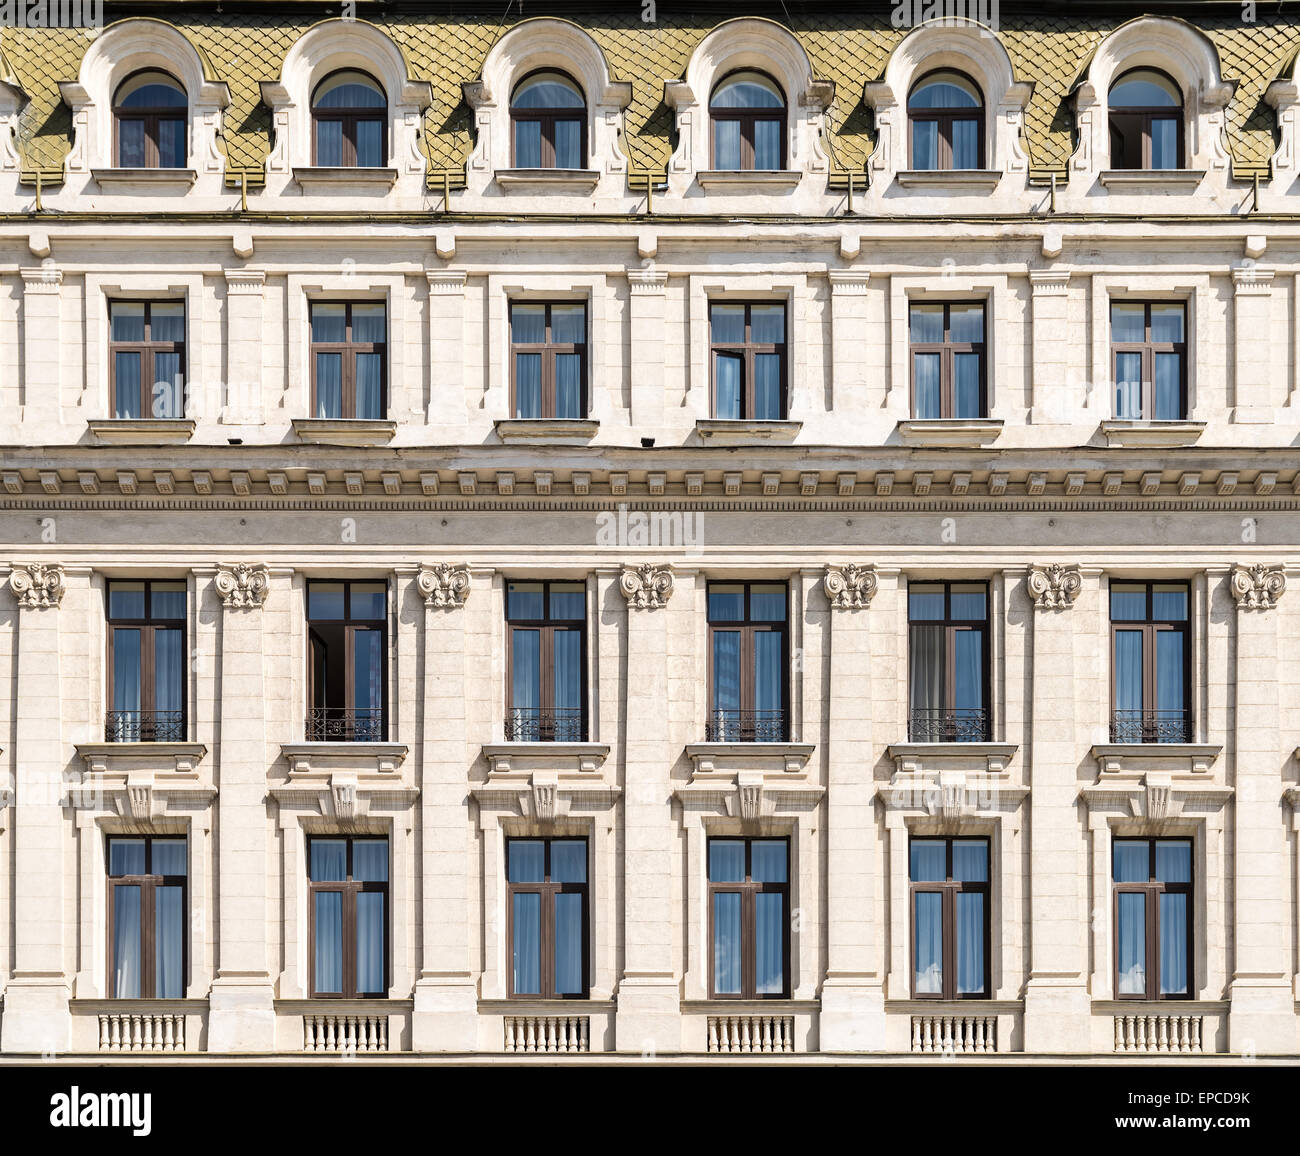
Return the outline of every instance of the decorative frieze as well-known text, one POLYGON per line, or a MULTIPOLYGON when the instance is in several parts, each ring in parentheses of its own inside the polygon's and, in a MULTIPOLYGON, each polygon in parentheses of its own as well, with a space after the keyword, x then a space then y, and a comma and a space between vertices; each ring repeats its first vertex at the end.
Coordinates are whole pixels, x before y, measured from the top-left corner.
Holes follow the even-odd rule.
POLYGON ((228 566, 220 566, 214 580, 215 586, 224 607, 235 609, 261 609, 269 592, 269 573, 266 566, 261 564, 236 563, 228 566))
POLYGON ((852 563, 842 566, 827 566, 823 579, 823 589, 833 609, 855 609, 868 607, 877 590, 878 582, 874 567, 863 567, 852 563))
POLYGON ((32 563, 25 565, 14 565, 9 576, 9 584, 21 608, 39 608, 58 607, 65 592, 64 571, 60 564, 32 563))
POLYGON ((464 565, 454 565, 443 562, 432 566, 422 565, 416 577, 417 587, 424 599, 426 607, 449 609, 463 606, 470 592, 470 577, 468 567, 464 565))
POLYGON ((1037 609, 1057 610, 1071 608, 1082 588, 1082 579, 1079 567, 1075 565, 1068 566, 1054 563, 1041 567, 1031 567, 1027 581, 1028 589, 1037 609))
POLYGON ((1230 576, 1230 590, 1240 610, 1263 610, 1273 608, 1286 589, 1286 577, 1282 567, 1256 564, 1249 566, 1234 566, 1230 576))
POLYGON ((619 586, 631 609, 652 609, 663 608, 673 593, 674 581, 670 567, 649 563, 634 567, 624 567, 619 579, 619 586))

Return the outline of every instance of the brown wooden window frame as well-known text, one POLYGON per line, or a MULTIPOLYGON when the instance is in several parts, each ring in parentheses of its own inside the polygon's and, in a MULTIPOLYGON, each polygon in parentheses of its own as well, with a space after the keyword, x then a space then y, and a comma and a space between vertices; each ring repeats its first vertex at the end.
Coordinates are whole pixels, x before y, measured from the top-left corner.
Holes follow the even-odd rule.
MULTIPOLYGON (((105 584, 106 656, 110 696, 115 667, 114 642, 117 629, 140 629, 140 731, 144 732, 144 718, 156 712, 157 685, 154 665, 155 651, 155 633, 157 629, 179 629, 182 636, 182 656, 188 648, 187 643, 189 592, 185 589, 186 613, 182 618, 168 618, 152 614, 154 582, 183 583, 180 579, 110 579, 105 584), (141 618, 114 616, 112 612, 112 587, 119 582, 140 582, 144 584, 144 600, 145 616, 141 618)), ((128 741, 183 741, 188 734, 188 686, 183 662, 181 674, 181 716, 178 739, 172 740, 149 740, 137 739, 128 741)), ((113 729, 112 716, 118 713, 110 708, 106 722, 106 741, 124 741, 110 738, 113 729)))
POLYGON ((788 420, 789 406, 789 335, 790 313, 788 302, 783 299, 732 300, 726 297, 708 300, 709 351, 710 361, 710 413, 718 420, 717 391, 717 368, 719 355, 740 356, 742 364, 741 414, 738 420, 747 421, 759 420, 751 416, 755 411, 755 358, 759 355, 777 355, 780 359, 780 388, 781 404, 779 418, 766 420, 788 420), (780 343, 753 342, 752 337, 752 308, 779 306, 784 310, 783 331, 787 339, 780 343), (714 306, 745 307, 744 342, 714 342, 712 334, 714 306))
POLYGON ((591 911, 589 882, 557 882, 551 880, 551 845, 555 842, 582 842, 587 856, 586 876, 590 878, 590 842, 585 835, 530 836, 510 836, 506 840, 506 866, 508 922, 507 957, 507 997, 516 1000, 585 1000, 590 998, 591 911), (554 931, 555 895, 561 893, 582 895, 582 990, 578 993, 555 993, 555 946, 554 931), (515 982, 515 911, 514 896, 521 893, 540 894, 539 993, 517 993, 514 988, 515 982), (544 881, 518 883, 510 881, 510 856, 513 843, 544 843, 544 881))
POLYGON ((176 298, 161 298, 142 301, 128 298, 115 298, 108 301, 109 321, 108 364, 110 394, 109 403, 110 413, 116 414, 118 409, 117 356, 121 353, 134 353, 140 356, 140 385, 139 412, 142 418, 125 420, 151 420, 153 415, 153 392, 157 382, 155 370, 155 354, 178 354, 182 391, 181 406, 182 412, 178 417, 184 418, 184 384, 187 374, 186 341, 152 341, 152 308, 157 305, 181 305, 183 310, 182 335, 188 332, 188 310, 185 300, 176 298), (118 305, 144 305, 144 339, 140 341, 115 341, 112 336, 113 308, 118 305))
POLYGON ((956 697, 956 633, 961 632, 975 632, 982 636, 981 648, 982 670, 981 694, 985 712, 984 733, 982 739, 970 741, 991 742, 992 722, 991 702, 992 668, 989 616, 990 604, 989 583, 978 579, 915 579, 908 582, 908 707, 909 741, 933 741, 914 738, 911 697, 913 650, 911 635, 913 626, 943 627, 944 631, 944 690, 945 712, 958 709, 951 705, 956 697), (911 615, 910 596, 913 587, 943 586, 945 614, 943 619, 913 619, 911 615), (985 617, 981 620, 952 617, 953 586, 979 586, 984 589, 985 617))
MULTIPOLYGON (((358 632, 379 633, 381 638, 381 724, 375 737, 366 737, 363 741, 386 742, 389 729, 389 623, 391 597, 386 580, 361 578, 349 579, 316 578, 307 580, 305 611, 308 634, 307 657, 307 678, 308 732, 312 731, 314 711, 323 710, 340 710, 345 725, 350 714, 355 728, 356 697, 355 676, 355 639, 358 632), (313 626, 318 623, 342 625, 344 633, 344 707, 335 707, 316 703, 316 654, 313 626), (354 618, 351 613, 353 587, 361 585, 383 585, 385 604, 383 618, 354 618), (343 585, 344 618, 313 617, 311 610, 311 588, 316 585, 343 585)), ((322 738, 329 738, 328 718, 322 738)))
POLYGON ((506 723, 508 732, 516 708, 513 702, 514 678, 514 633, 518 630, 539 632, 539 705, 538 738, 531 740, 512 740, 545 742, 562 741, 587 741, 589 723, 588 686, 588 628, 589 598, 585 583, 578 579, 557 579, 551 580, 520 577, 506 579, 505 606, 507 640, 506 653, 505 694, 506 723), (581 716, 579 730, 580 738, 576 740, 556 740, 554 718, 548 725, 544 720, 548 713, 553 716, 556 709, 554 679, 554 634, 561 630, 578 632, 581 659, 580 682, 581 716), (511 617, 509 586, 513 582, 542 586, 543 618, 535 619, 511 617), (580 619, 552 618, 550 608, 551 587, 556 586, 583 585, 583 615, 580 619))
POLYGON ((717 708, 715 704, 714 655, 714 638, 717 633, 739 633, 741 637, 740 655, 741 671, 740 694, 741 738, 733 741, 755 741, 743 737, 745 730, 753 731, 755 724, 745 727, 743 718, 755 715, 754 636, 758 633, 779 633, 781 637, 781 673, 782 687, 780 741, 789 741, 791 714, 790 657, 790 597, 788 585, 777 580, 709 580, 706 589, 706 609, 709 590, 716 586, 742 586, 744 590, 744 618, 740 620, 708 620, 708 652, 706 676, 708 680, 708 721, 705 728, 708 734, 715 713, 728 708, 717 708), (782 622, 751 618, 752 591, 755 586, 781 586, 785 593, 786 617, 782 622))
POLYGON ((389 835, 369 834, 350 835, 321 833, 308 836, 306 842, 308 890, 308 997, 315 1000, 386 999, 391 981, 392 968, 391 949, 392 925, 392 905, 390 887, 392 875, 392 839, 389 835), (384 923, 383 944, 384 960, 383 991, 371 993, 358 993, 356 989, 356 936, 357 928, 356 895, 361 892, 378 892, 384 894, 384 923), (316 895, 322 892, 340 892, 343 896, 341 907, 341 992, 317 992, 315 959, 316 937, 316 895), (346 880, 317 882, 311 878, 311 845, 317 839, 324 841, 346 841, 346 880), (362 881, 353 879, 354 843, 358 841, 382 841, 386 844, 388 857, 388 879, 381 881, 362 881))
POLYGON ((387 351, 388 343, 389 309, 386 301, 360 299, 356 300, 313 299, 308 302, 308 326, 311 387, 310 411, 314 418, 318 410, 317 353, 338 353, 341 358, 341 394, 340 419, 321 418, 317 420, 356 420, 356 359, 358 354, 377 354, 380 360, 381 380, 381 411, 385 418, 389 411, 389 369, 387 351), (381 342, 358 342, 353 340, 353 307, 357 305, 366 306, 381 305, 384 310, 384 326, 385 340, 381 342), (345 340, 341 342, 319 342, 314 339, 313 314, 316 306, 328 306, 345 307, 345 340))
POLYGON ((716 125, 721 120, 740 122, 740 168, 736 170, 716 170, 747 172, 788 171, 789 102, 781 85, 766 74, 752 69, 742 69, 721 78, 714 86, 709 105, 710 136, 709 145, 710 163, 717 168, 716 125), (743 73, 755 73, 767 79, 781 96, 782 104, 780 108, 728 108, 714 106, 713 99, 732 78, 743 73), (755 127, 758 121, 779 122, 781 147, 778 170, 756 170, 755 127))
POLYGON ((1117 342, 1114 338, 1113 310, 1109 321, 1111 328, 1111 354, 1112 380, 1119 385, 1118 359, 1121 354, 1139 353, 1141 357, 1140 385, 1142 397, 1139 417, 1131 420, 1155 421, 1155 354, 1178 354, 1180 370, 1179 380, 1180 400, 1178 420, 1185 420, 1188 412, 1188 372, 1187 349, 1188 315, 1187 302, 1179 300, 1112 298, 1110 305, 1144 306, 1144 340, 1140 342, 1117 342), (1156 342, 1151 339, 1151 312, 1153 306, 1175 306, 1180 306, 1183 315, 1182 330, 1184 338, 1183 342, 1156 342))
POLYGON ((989 315, 987 302, 982 300, 963 300, 941 301, 918 298, 908 300, 908 338, 910 410, 915 420, 983 420, 989 415, 987 343, 989 315), (954 418, 955 406, 955 354, 976 354, 979 358, 979 388, 980 394, 979 419, 954 418), (936 353, 940 354, 940 414, 938 419, 917 419, 916 372, 916 354, 928 355, 936 353), (939 342, 912 342, 911 337, 911 311, 914 306, 943 306, 943 340, 939 342), (982 330, 986 339, 981 342, 954 342, 948 339, 951 333, 951 310, 953 306, 966 307, 978 304, 982 313, 982 330))
POLYGON ((1183 638, 1182 699, 1187 705, 1184 710, 1183 742, 1191 742, 1193 737, 1191 629, 1191 588, 1188 582, 1176 580, 1112 578, 1108 596, 1108 617, 1110 628, 1110 703, 1112 726, 1111 741, 1116 742, 1114 731, 1117 712, 1117 633, 1123 631, 1141 631, 1143 638, 1143 669, 1142 684, 1143 742, 1160 740, 1147 738, 1148 726, 1155 726, 1158 734, 1158 722, 1149 725, 1145 720, 1149 716, 1158 716, 1158 685, 1157 633, 1171 631, 1181 633, 1183 638), (1115 585, 1142 585, 1145 589, 1146 609, 1144 619, 1117 620, 1113 618, 1113 589, 1115 585), (1155 586, 1179 586, 1185 591, 1188 614, 1184 620, 1154 619, 1154 590, 1155 586))
POLYGON ((122 834, 106 836, 104 847, 107 885, 106 931, 107 937, 107 980, 105 990, 110 999, 154 999, 157 982, 156 967, 157 955, 156 892, 158 887, 179 886, 182 891, 181 973, 183 991, 189 987, 189 899, 188 872, 190 848, 188 837, 183 834, 122 834), (139 997, 115 997, 114 948, 116 940, 115 888, 119 886, 138 886, 140 890, 140 948, 141 972, 139 997), (146 873, 142 875, 111 875, 111 846, 115 839, 134 841, 143 840, 145 844, 146 873), (186 874, 165 876, 151 873, 154 840, 185 842, 186 874))
POLYGON ((1153 72, 1163 77, 1180 96, 1178 106, 1115 106, 1108 103, 1108 143, 1110 168, 1115 171, 1177 171, 1184 168, 1186 163, 1186 106, 1181 97, 1181 88, 1166 72, 1145 67, 1130 69, 1111 82, 1111 92, 1133 72, 1153 72), (1173 119, 1176 123, 1177 164, 1171 169, 1151 170, 1152 121, 1173 119), (1115 138, 1116 120, 1132 120, 1141 134, 1141 165, 1117 165, 1115 154, 1115 138))
POLYGON ((969 835, 948 836, 915 834, 908 839, 909 865, 909 924, 910 990, 912 999, 944 1001, 991 999, 991 963, 992 941, 991 894, 992 852, 991 841, 987 836, 969 835), (942 962, 943 990, 938 993, 919 993, 916 988, 916 897, 917 893, 938 893, 942 896, 941 911, 943 954, 942 962), (958 993, 957 988, 958 977, 957 958, 957 893, 983 894, 983 965, 984 989, 977 993, 958 993), (943 881, 916 881, 911 878, 911 844, 913 840, 944 842, 947 878, 943 881), (972 842, 979 841, 985 843, 986 880, 982 882, 954 880, 953 875, 953 846, 955 841, 972 842))
POLYGON ((577 121, 579 125, 579 170, 588 163, 587 106, 585 96, 580 86, 565 73, 549 68, 535 70, 524 77, 515 85, 510 108, 510 134, 511 166, 517 166, 515 125, 525 122, 540 124, 541 169, 557 170, 555 151, 555 126, 557 121, 577 121), (515 107, 514 98, 534 77, 544 74, 562 77, 583 99, 582 107, 524 109, 515 107))
POLYGON ((791 998, 791 930, 790 881, 793 871, 791 837, 782 835, 753 836, 716 834, 708 837, 705 845, 706 877, 709 873, 710 848, 714 842, 743 842, 745 846, 745 881, 707 881, 709 998, 715 1000, 775 1000, 791 998), (760 893, 779 893, 784 897, 782 947, 783 985, 780 993, 756 993, 757 949, 757 911, 756 896, 760 893), (720 893, 741 893, 741 993, 720 993, 716 986, 715 896, 720 893), (760 882, 752 880, 752 849, 755 842, 784 842, 786 849, 786 881, 782 883, 760 882))
POLYGON ((168 74, 157 69, 151 68, 137 71, 123 80, 115 93, 111 113, 113 121, 113 166, 120 169, 121 141, 121 129, 124 121, 141 121, 144 125, 145 162, 141 168, 177 172, 183 171, 189 159, 189 108, 184 86, 168 74), (118 104, 120 92, 132 81, 145 73, 156 74, 160 81, 169 81, 181 95, 182 104, 152 108, 131 108, 118 104), (185 138, 186 154, 181 166, 164 168, 160 162, 160 125, 161 121, 181 121, 183 125, 182 133, 185 138))
POLYGON ((1190 1000, 1195 997, 1195 901, 1195 839, 1189 836, 1123 836, 1113 838, 1111 856, 1113 940, 1112 965, 1115 999, 1131 1001, 1171 1001, 1190 1000), (1160 949, 1159 896, 1163 893, 1187 895, 1186 913, 1186 929, 1187 991, 1180 993, 1160 994, 1160 949), (1119 950, 1120 946, 1119 895, 1124 892, 1145 894, 1145 948, 1147 989, 1142 993, 1120 994, 1119 950), (1149 843, 1148 882, 1121 883, 1114 879, 1114 846, 1120 843, 1149 843), (1185 883, 1157 881, 1155 862, 1157 843, 1162 841, 1185 842, 1189 848, 1190 880, 1185 883))
POLYGON ((356 131, 358 122, 373 121, 380 124, 381 140, 381 163, 377 168, 383 168, 389 161, 389 105, 385 88, 367 74, 353 68, 335 70, 322 79, 313 90, 311 106, 311 163, 318 166, 318 123, 341 121, 341 168, 369 168, 377 166, 360 166, 357 162, 356 131), (345 72, 364 76, 384 98, 383 106, 359 106, 323 109, 318 107, 319 95, 333 78, 345 72))
POLYGON ((589 334, 590 314, 587 300, 536 300, 520 298, 508 301, 509 358, 510 413, 515 420, 586 420, 588 414, 589 370, 588 342, 570 343, 553 341, 552 309, 557 306, 564 307, 580 306, 583 311, 583 338, 589 334), (577 419, 556 419, 556 381, 555 356, 573 354, 580 356, 580 385, 581 405, 577 419), (535 354, 541 356, 541 412, 538 419, 519 419, 517 383, 517 354, 535 354), (545 340, 540 343, 516 342, 514 338, 513 311, 516 306, 545 306, 544 330, 545 340))
POLYGON ((909 92, 907 112, 908 124, 908 153, 909 163, 915 171, 915 148, 914 127, 917 121, 937 122, 937 168, 924 171, 945 172, 979 171, 985 167, 986 110, 981 89, 974 81, 949 69, 941 69, 927 74, 916 81, 909 92), (912 107, 912 96, 919 89, 940 75, 959 75, 980 94, 978 106, 972 108, 946 109, 924 109, 912 107), (977 125, 977 163, 973 169, 953 169, 952 135, 953 124, 958 121, 975 121, 977 125))

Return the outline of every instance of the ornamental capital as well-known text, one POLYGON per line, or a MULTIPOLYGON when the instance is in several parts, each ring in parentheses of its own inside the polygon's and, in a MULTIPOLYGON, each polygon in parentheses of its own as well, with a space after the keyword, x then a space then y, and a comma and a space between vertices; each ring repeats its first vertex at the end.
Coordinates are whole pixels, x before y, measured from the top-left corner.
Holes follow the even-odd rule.
POLYGON ((238 609, 261 609, 269 593, 269 572, 264 564, 241 563, 220 565, 214 580, 215 586, 224 607, 238 609))
POLYGON ((1234 566, 1229 579, 1231 591, 1239 610, 1264 610, 1273 608, 1286 589, 1286 578, 1282 566, 1267 566, 1260 563, 1249 566, 1234 566))
POLYGON ((451 609, 463 606, 469 595, 471 586, 468 567, 462 564, 457 565, 441 562, 434 565, 421 565, 416 577, 416 585, 423 597, 426 607, 451 609))
POLYGON ((619 579, 619 586, 630 608, 645 609, 663 608, 673 593, 674 581, 670 566, 646 563, 639 566, 624 568, 619 579))
POLYGON ((9 584, 21 608, 57 608, 66 590, 63 567, 58 564, 33 563, 24 565, 13 564, 9 577, 9 584))
POLYGON ((1031 566, 1027 581, 1029 592, 1037 609, 1061 610, 1071 608, 1082 588, 1082 577, 1078 566, 1053 563, 1044 566, 1031 566))
POLYGON ((874 567, 848 564, 843 566, 827 565, 823 579, 823 589, 833 609, 855 609, 868 607, 877 590, 878 582, 874 567))

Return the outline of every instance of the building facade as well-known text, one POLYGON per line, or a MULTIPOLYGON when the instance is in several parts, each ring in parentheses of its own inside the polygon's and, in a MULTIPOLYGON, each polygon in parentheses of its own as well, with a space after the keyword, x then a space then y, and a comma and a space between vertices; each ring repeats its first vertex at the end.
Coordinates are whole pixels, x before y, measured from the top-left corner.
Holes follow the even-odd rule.
POLYGON ((439 1055, 963 1056, 1246 1057, 1300 1054, 1300 597, 1286 590, 1300 559, 1300 23, 1213 2, 1130 16, 1047 3, 962 15, 806 3, 799 13, 559 8, 443 17, 359 0, 352 13, 310 4, 121 8, 101 27, 0 29, 0 873, 0 1055, 439 1055))

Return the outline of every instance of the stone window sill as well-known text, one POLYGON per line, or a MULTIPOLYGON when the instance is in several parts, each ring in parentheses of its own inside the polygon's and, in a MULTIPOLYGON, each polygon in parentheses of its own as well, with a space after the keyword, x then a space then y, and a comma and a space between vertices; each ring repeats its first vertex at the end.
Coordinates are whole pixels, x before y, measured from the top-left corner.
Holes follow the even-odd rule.
POLYGON ((786 774, 803 774, 816 746, 811 743, 781 742, 702 742, 686 745, 685 752, 693 763, 695 775, 720 776, 734 775, 742 771, 750 772, 755 771, 786 774))
POLYGON ((378 446, 388 444, 396 434, 397 423, 391 420, 294 418, 292 422, 294 433, 300 442, 315 444, 354 447, 378 446))
POLYGON ((1205 428, 1206 423, 1186 421, 1141 421, 1116 419, 1100 422, 1100 429, 1111 447, 1167 447, 1190 446, 1197 442, 1205 428))
POLYGON ((398 180, 398 170, 394 168, 378 168, 309 166, 293 168, 293 177, 304 193, 319 192, 372 194, 389 192, 398 180))
POLYGON ((291 775, 296 778, 306 775, 330 774, 341 771, 351 771, 384 775, 394 775, 410 750, 406 744, 361 742, 304 742, 281 745, 281 753, 288 762, 291 775))
POLYGON ((992 192, 1002 177, 1001 171, 993 170, 972 169, 968 170, 902 170, 897 175, 897 183, 903 187, 932 188, 955 192, 992 192))
POLYGON ((537 445, 585 445, 595 437, 599 429, 599 421, 592 419, 542 419, 503 419, 495 422, 495 430, 501 441, 506 444, 537 445))
POLYGON ((577 169, 539 169, 525 168, 500 170, 495 173, 496 183, 508 192, 533 193, 557 192, 564 193, 591 193, 596 188, 601 175, 597 170, 577 169))
POLYGON ((937 742, 923 743, 890 744, 887 755, 894 760, 898 774, 917 774, 937 770, 954 770, 985 774, 1000 774, 1006 771, 1018 748, 1018 744, 986 742, 937 742))
POLYGON ((699 185, 707 190, 716 189, 720 191, 745 194, 779 193, 792 190, 797 187, 803 176, 802 172, 782 170, 706 170, 698 173, 697 178, 699 185))
POLYGON ((1104 775, 1138 775, 1151 771, 1196 774, 1208 774, 1222 751, 1222 744, 1150 743, 1115 744, 1094 744, 1090 752, 1097 762, 1099 771, 1104 775))
POLYGON ((1102 186, 1117 192, 1132 192, 1136 193, 1157 192, 1169 194, 1190 193, 1195 191, 1205 175, 1205 170, 1188 170, 1184 169, 1154 170, 1103 170, 1099 175, 1102 186))
POLYGON ((207 752, 206 744, 185 742, 78 743, 74 749, 84 763, 88 772, 100 774, 117 774, 133 772, 149 772, 167 774, 193 774, 207 752))
POLYGON ((95 419, 88 422, 88 429, 99 445, 133 445, 140 446, 179 445, 190 441, 197 424, 191 419, 95 419))
POLYGON ((190 169, 158 168, 107 168, 103 169, 92 169, 91 176, 104 192, 115 193, 129 193, 143 190, 157 192, 188 192, 197 181, 197 171, 190 169))
POLYGON ((699 438, 712 444, 746 444, 758 441, 765 441, 785 443, 793 442, 803 427, 801 421, 783 420, 758 421, 727 419, 701 419, 696 422, 696 433, 699 438))
POLYGON ((576 743, 546 742, 504 742, 484 745, 483 752, 493 776, 514 773, 530 773, 536 770, 550 770, 568 774, 594 775, 600 771, 610 751, 608 744, 590 742, 576 743))
POLYGON ((946 448, 976 448, 990 446, 1000 435, 1004 424, 1002 419, 911 419, 898 422, 899 435, 906 444, 925 447, 946 448))

